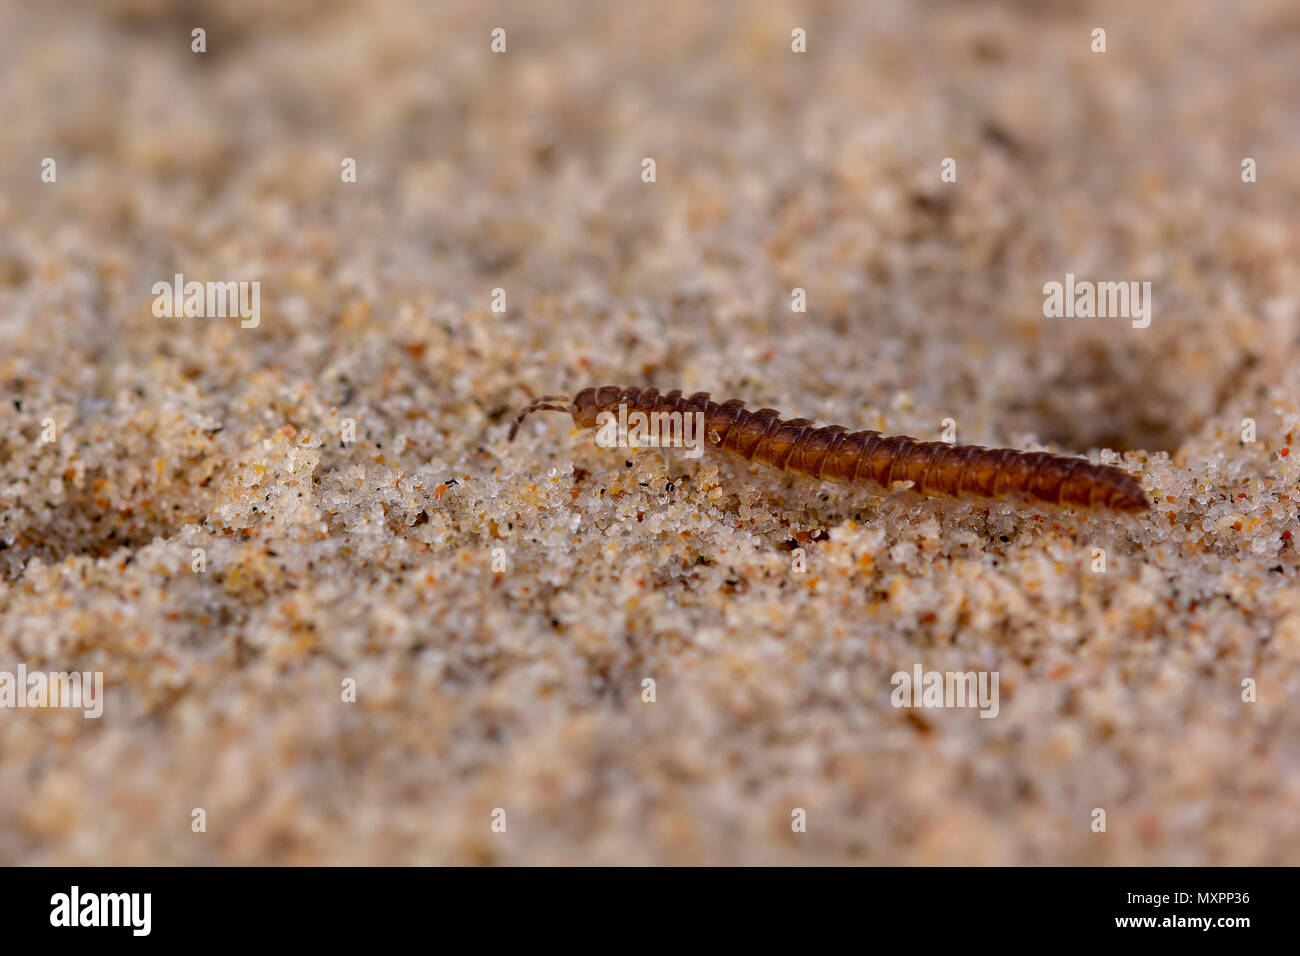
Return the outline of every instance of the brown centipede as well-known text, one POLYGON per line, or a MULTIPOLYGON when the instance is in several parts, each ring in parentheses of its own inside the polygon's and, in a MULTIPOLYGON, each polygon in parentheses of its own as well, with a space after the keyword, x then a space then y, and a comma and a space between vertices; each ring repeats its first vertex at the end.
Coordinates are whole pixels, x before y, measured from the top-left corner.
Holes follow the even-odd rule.
POLYGON ((751 461, 833 482, 871 481, 887 489, 895 482, 910 481, 918 492, 928 496, 999 498, 1016 493, 1051 504, 1134 512, 1150 509, 1150 502, 1135 477, 1119 468, 1055 454, 920 441, 908 436, 888 436, 869 430, 850 432, 842 426, 815 427, 808 418, 783 419, 775 408, 746 409, 743 401, 713 402, 705 391, 684 397, 679 389, 662 394, 656 389, 605 387, 581 389, 571 401, 565 396, 542 396, 521 410, 508 431, 512 442, 522 421, 535 410, 569 411, 577 428, 597 428, 599 415, 622 406, 646 414, 702 414, 706 442, 751 461))

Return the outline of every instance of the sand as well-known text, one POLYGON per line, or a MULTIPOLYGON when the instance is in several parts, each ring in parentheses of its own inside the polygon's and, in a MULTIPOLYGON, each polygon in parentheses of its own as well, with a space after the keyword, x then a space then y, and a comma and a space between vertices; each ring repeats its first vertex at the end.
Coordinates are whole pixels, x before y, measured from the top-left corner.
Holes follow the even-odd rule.
POLYGON ((1300 14, 1290 2, 745 4, 200 3, 182 14, 160 0, 0 8, 0 672, 101 672, 103 716, 66 708, 0 708, 0 862, 11 864, 1275 864, 1300 862, 1300 526, 1300 123, 1300 14), (829 423, 937 439, 950 418, 959 441, 1082 455, 1132 470, 1155 503, 1146 516, 1064 511, 1025 503, 924 500, 913 489, 830 486, 705 452, 603 449, 562 415, 536 415, 508 445, 508 423, 528 396, 605 384, 701 390, 829 423), (1043 316, 1045 282, 1150 281, 1151 320, 1043 316), (893 706, 894 673, 927 671, 998 674, 998 711, 893 706), (154 284, 259 281, 257 324, 232 316, 156 316, 154 284))

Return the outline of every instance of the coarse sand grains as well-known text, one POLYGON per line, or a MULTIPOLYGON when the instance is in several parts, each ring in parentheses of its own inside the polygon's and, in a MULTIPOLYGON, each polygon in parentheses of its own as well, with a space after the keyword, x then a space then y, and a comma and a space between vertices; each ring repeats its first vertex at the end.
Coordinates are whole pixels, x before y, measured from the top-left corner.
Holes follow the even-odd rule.
POLYGON ((0 672, 103 672, 103 716, 62 708, 0 708, 0 864, 617 863, 1295 864, 1300 861, 1300 466, 1300 123, 1300 9, 1288 1, 1125 3, 622 4, 222 3, 106 2, 0 6, 0 672), (529 396, 609 383, 703 390, 818 421, 935 440, 950 418, 960 441, 1082 455, 1131 469, 1155 505, 1139 516, 921 499, 915 492, 825 485, 721 456, 601 449, 557 415, 532 417, 507 445, 509 420, 529 396), (1043 317, 1043 286, 1066 277, 1151 283, 1152 320, 1043 317), (154 315, 152 287, 175 277, 260 284, 260 320, 154 315), (968 708, 894 707, 892 674, 924 671, 998 674, 997 717, 968 708), (791 28, 807 30, 807 54, 790 50, 791 28), (508 30, 506 54, 488 48, 495 26, 508 30), (206 53, 191 52, 194 24, 207 28, 206 53), (1107 53, 1089 49, 1096 25, 1107 27, 1107 53))

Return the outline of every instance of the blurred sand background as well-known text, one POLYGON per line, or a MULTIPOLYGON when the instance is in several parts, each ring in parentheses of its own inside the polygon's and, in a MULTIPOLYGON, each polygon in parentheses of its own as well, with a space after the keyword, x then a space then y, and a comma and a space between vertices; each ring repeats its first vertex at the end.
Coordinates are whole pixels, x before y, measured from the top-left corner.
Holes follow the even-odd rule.
POLYGON ((559 863, 1300 863, 1300 594, 1295 543, 1300 496, 1300 120, 1300 9, 1293 2, 1047 3, 192 3, 110 2, 0 5, 0 670, 103 670, 108 694, 101 720, 57 710, 0 710, 0 863, 559 863), (934 439, 950 417, 961 441, 1124 458, 1157 504, 1149 516, 1119 518, 820 485, 719 457, 601 450, 560 416, 537 415, 508 446, 507 423, 528 395, 602 384, 700 389, 818 420, 934 439), (914 666, 1001 673, 1000 714, 893 708, 889 675, 914 666), (1079 278, 1153 282, 1154 321, 1043 318, 1043 283, 1079 278), (178 273, 200 281, 261 281, 261 322, 153 316, 151 286, 178 273), (342 158, 357 159, 358 183, 339 182, 342 158), (957 159, 958 182, 939 183, 942 158, 957 159), (791 314, 792 288, 807 290, 808 314, 791 314), (57 183, 40 182, 42 158, 57 159, 57 183), (791 53, 792 28, 807 30, 808 53, 791 53), (1258 183, 1241 182, 1242 157, 1257 160, 1258 183), (488 50, 495 26, 507 29, 507 53, 488 50), (207 53, 190 52, 193 27, 207 29, 207 53), (1096 26, 1107 29, 1108 53, 1089 50, 1096 26))

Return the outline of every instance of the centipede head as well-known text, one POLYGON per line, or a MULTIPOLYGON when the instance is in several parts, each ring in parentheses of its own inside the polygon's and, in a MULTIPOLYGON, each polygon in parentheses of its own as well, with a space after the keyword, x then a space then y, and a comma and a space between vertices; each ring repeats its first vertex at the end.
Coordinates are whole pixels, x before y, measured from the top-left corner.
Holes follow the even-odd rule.
POLYGON ((519 412, 512 424, 508 434, 508 441, 513 441, 523 420, 531 413, 544 410, 551 411, 570 412, 569 398, 562 395, 549 395, 537 398, 519 412), (554 404, 558 402, 563 404, 554 404))

